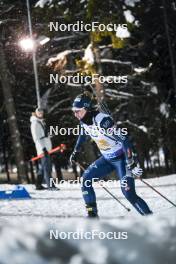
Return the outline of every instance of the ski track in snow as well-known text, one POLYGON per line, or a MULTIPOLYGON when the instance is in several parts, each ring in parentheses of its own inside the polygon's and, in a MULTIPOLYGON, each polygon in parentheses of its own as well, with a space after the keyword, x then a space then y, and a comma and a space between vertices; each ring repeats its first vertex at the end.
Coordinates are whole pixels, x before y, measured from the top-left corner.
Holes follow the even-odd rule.
MULTIPOLYGON (((69 186, 59 186, 61 191, 36 191, 33 185, 25 185, 33 199, 23 200, 9 200, 11 201, 0 200, 0 264, 10 264, 13 258, 13 264, 42 264, 49 263, 89 264, 93 263, 102 264, 120 264, 174 264, 176 257, 176 212, 175 208, 156 193, 138 180, 136 180, 136 190, 139 195, 144 198, 154 212, 152 216, 144 217, 140 216, 131 206, 122 194, 118 183, 117 187, 108 187, 125 205, 132 209, 129 213, 123 208, 112 198, 97 184, 96 190, 100 220, 92 220, 84 218, 86 214, 82 197, 81 191, 79 186, 71 184, 69 186), (109 240, 96 238, 92 240, 72 239, 49 239, 49 233, 51 229, 60 232, 65 232, 82 231, 83 233, 97 229, 100 232, 122 232, 124 231, 128 233, 128 239, 109 240)), ((176 174, 152 179, 145 180, 176 204, 176 174)), ((0 185, 0 189, 11 189, 11 185, 0 185)))
MULTIPOLYGON (((23 219, 30 217, 38 219, 38 218, 42 218, 42 222, 51 223, 58 223, 58 218, 75 217, 84 217, 86 214, 80 186, 74 184, 70 184, 65 186, 63 185, 59 186, 60 191, 36 191, 34 185, 25 185, 26 189, 30 192, 32 199, 20 200, 8 200, 10 201, 2 200, 0 202, 0 219, 12 220, 13 219, 19 222, 23 221, 23 219)), ((107 185, 111 192, 116 196, 127 206, 132 209, 130 213, 126 212, 124 208, 120 205, 101 187, 97 183, 95 189, 96 191, 97 201, 100 219, 105 218, 110 219, 125 215, 134 216, 134 217, 139 215, 128 202, 121 192, 118 181, 117 187, 112 185, 112 183, 107 185)), ((172 205, 166 201, 156 193, 138 180, 136 180, 136 189, 138 194, 145 199, 155 214, 159 213, 163 210, 170 208, 172 205)), ((176 175, 168 176, 145 180, 159 191, 174 202, 176 202, 176 175)), ((11 185, 0 185, 0 189, 12 189, 11 185)))

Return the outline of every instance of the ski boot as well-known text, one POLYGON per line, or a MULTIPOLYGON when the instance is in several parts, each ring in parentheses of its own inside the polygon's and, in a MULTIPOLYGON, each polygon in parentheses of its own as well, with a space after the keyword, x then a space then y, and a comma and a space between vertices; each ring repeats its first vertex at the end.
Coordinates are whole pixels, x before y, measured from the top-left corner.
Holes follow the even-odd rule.
POLYGON ((98 215, 98 213, 96 203, 91 203, 93 204, 86 204, 86 209, 88 213, 88 217, 91 218, 99 218, 98 215))

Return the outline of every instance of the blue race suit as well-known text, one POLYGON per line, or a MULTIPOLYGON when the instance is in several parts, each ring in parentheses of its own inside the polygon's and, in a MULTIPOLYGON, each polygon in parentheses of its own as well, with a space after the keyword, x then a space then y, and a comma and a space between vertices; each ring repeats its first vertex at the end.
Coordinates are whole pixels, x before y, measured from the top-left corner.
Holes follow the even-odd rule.
POLYGON ((75 146, 75 151, 79 151, 82 144, 86 139, 88 135, 95 141, 102 155, 101 157, 94 162, 85 170, 83 174, 82 189, 83 197, 86 205, 93 205, 97 212, 96 203, 96 198, 93 186, 92 185, 92 181, 96 178, 97 180, 102 178, 113 171, 119 176, 121 184, 121 188, 122 192, 126 198, 134 207, 141 215, 147 215, 152 213, 145 201, 136 194, 135 189, 135 184, 134 179, 129 170, 126 169, 126 164, 129 158, 130 159, 132 154, 131 151, 132 146, 127 137, 114 133, 114 124, 112 119, 109 115, 95 111, 93 112, 88 112, 86 117, 81 120, 81 124, 82 132, 79 136, 77 142, 75 146), (107 132, 107 129, 111 129, 107 132))

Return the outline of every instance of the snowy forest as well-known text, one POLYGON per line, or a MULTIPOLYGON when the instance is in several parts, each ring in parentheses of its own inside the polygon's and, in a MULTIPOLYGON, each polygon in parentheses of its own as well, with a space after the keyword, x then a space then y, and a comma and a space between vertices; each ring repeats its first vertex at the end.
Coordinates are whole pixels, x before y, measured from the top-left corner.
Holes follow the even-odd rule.
MULTIPOLYGON (((176 172, 176 114, 175 110, 176 80, 175 60, 176 56, 176 40, 175 36, 176 24, 176 1, 161 0, 150 0, 146 1, 134 0, 107 1, 93 0, 66 1, 44 0, 36 1, 30 1, 32 22, 33 36, 37 43, 36 56, 38 71, 40 93, 42 105, 46 112, 48 125, 63 127, 77 126, 77 122, 71 111, 71 105, 74 97, 89 87, 84 84, 62 83, 56 83, 50 82, 50 74, 66 75, 89 74, 97 73, 106 77, 111 76, 126 76, 128 82, 114 83, 95 84, 94 89, 102 88, 104 92, 104 98, 117 125, 127 127, 137 150, 140 162, 145 171, 145 177, 167 174, 176 172), (76 23, 77 20, 86 23, 97 21, 105 24, 112 23, 127 24, 127 29, 125 33, 113 32, 74 32, 50 30, 49 25, 50 21, 62 24, 76 23), (48 42, 42 45, 38 44, 42 38, 47 38, 48 42)), ((33 177, 33 165, 28 161, 36 154, 30 131, 30 116, 37 106, 34 75, 31 52, 22 50, 18 43, 20 39, 29 35, 29 28, 27 16, 27 10, 25 1, 4 0, 0 1, 0 166, 1 174, 5 175, 5 179, 10 180, 10 175, 16 166, 18 170, 18 181, 30 181, 33 177)), ((69 136, 59 135, 52 138, 53 145, 66 144, 66 150, 58 157, 60 166, 67 168, 69 156, 76 140, 76 136, 69 136)), ((89 152, 84 149, 84 156, 88 161, 98 153, 93 144, 89 152)))

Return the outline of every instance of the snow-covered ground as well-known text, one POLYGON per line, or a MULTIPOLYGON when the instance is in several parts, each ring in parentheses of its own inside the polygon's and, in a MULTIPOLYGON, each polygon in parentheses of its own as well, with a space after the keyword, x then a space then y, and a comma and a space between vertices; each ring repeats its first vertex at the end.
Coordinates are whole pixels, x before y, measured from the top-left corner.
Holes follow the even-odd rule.
MULTIPOLYGON (((96 183, 96 190, 100 220, 91 220, 84 218, 86 214, 79 185, 73 184, 59 186, 61 191, 36 191, 33 185, 26 185, 27 190, 31 193, 32 199, 26 200, 22 200, 0 201, 0 263, 4 264, 11 263, 13 258, 13 264, 44 263, 61 263, 80 264, 85 263, 110 264, 117 263, 159 264, 170 264, 175 263, 176 255, 176 212, 175 208, 152 190, 137 179, 136 184, 137 193, 145 199, 155 214, 149 217, 140 217, 125 199, 120 190, 119 183, 115 186, 108 185, 109 189, 124 203, 133 210, 129 213, 127 212, 100 187, 96 183), (86 235, 89 234, 89 239, 85 239, 86 235), (111 239, 106 238, 109 234, 111 239)), ((176 203, 176 175, 168 176, 145 180, 167 197, 176 203)), ((0 185, 0 189, 7 189, 12 188, 10 185, 0 185)))

